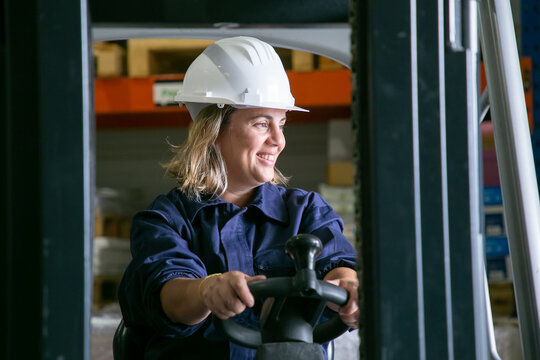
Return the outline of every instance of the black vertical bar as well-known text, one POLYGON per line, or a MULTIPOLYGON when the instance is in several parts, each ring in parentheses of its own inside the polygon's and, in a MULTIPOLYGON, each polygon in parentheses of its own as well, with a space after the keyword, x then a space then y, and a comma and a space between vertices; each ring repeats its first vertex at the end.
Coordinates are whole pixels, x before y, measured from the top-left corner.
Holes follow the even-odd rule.
POLYGON ((475 2, 460 2, 460 6, 456 9, 456 21, 463 30, 462 48, 446 45, 445 50, 445 73, 447 148, 446 156, 448 165, 448 198, 451 282, 452 336, 454 359, 488 359, 486 308, 483 287, 483 267, 479 263, 484 255, 483 247, 479 248, 478 244, 481 234, 481 213, 482 207, 480 145, 478 102, 479 81, 478 70, 479 63, 478 54, 477 15, 475 2))
POLYGON ((420 359, 419 313, 418 302, 415 213, 416 209, 414 187, 413 121, 412 117, 410 3, 404 2, 353 1, 353 58, 353 82, 358 92, 353 96, 353 125, 356 129, 358 148, 358 168, 360 199, 360 271, 363 282, 361 292, 362 306, 361 355, 367 359, 420 359))
POLYGON ((423 295, 425 324, 426 359, 448 359, 448 329, 446 303, 448 295, 445 288, 445 258, 446 254, 445 241, 446 202, 444 201, 446 189, 443 182, 443 169, 444 165, 441 160, 441 154, 445 151, 444 144, 441 140, 441 131, 444 131, 444 119, 441 115, 440 89, 439 68, 441 62, 439 48, 445 45, 440 43, 439 38, 442 25, 439 21, 438 1, 422 0, 417 2, 417 12, 418 86, 419 116, 420 122, 419 135, 420 143, 421 225, 422 233, 423 295))
POLYGON ((2 114, 1 147, 0 206, 1 282, 0 311, 2 315, 0 322, 2 330, 0 334, 2 344, 0 358, 5 359, 41 359, 42 341, 41 333, 42 319, 42 257, 41 231, 42 224, 40 204, 41 199, 40 148, 40 125, 39 90, 36 84, 39 78, 38 59, 37 1, 22 2, 11 0, 4 0, 0 12, 2 19, 2 76, 0 100, 2 104, 0 110, 2 114))
POLYGON ((407 2, 352 1, 353 47, 353 123, 357 136, 357 149, 359 216, 360 275, 364 283, 360 291, 361 319, 361 354, 364 359, 466 359, 483 358, 486 352, 478 351, 478 346, 484 346, 484 332, 477 322, 483 312, 481 292, 473 289, 473 283, 478 284, 477 243, 480 233, 473 233, 470 229, 478 229, 478 183, 477 157, 478 132, 470 132, 477 118, 476 109, 477 93, 474 89, 474 50, 470 50, 468 7, 469 2, 459 2, 460 17, 454 25, 465 30, 458 32, 459 49, 451 48, 448 39, 448 1, 411 0, 407 2))
POLYGON ((446 92, 452 96, 446 96, 447 106, 447 133, 448 183, 449 209, 449 223, 451 258, 452 313, 454 353, 455 359, 475 359, 476 342, 474 320, 473 272, 472 263, 471 243, 474 239, 471 233, 471 211, 469 202, 470 196, 469 169, 468 135, 467 131, 468 119, 467 108, 462 105, 467 103, 466 79, 463 74, 466 72, 465 53, 457 53, 447 50, 446 83, 446 92))
POLYGON ((40 4, 39 31, 40 72, 41 142, 42 181, 43 257, 43 308, 48 311, 44 314, 44 358, 89 359, 90 319, 90 239, 93 232, 91 228, 91 193, 93 174, 91 170, 91 132, 94 127, 90 120, 91 102, 89 67, 90 51, 88 20, 86 0, 42 0, 40 4))
POLYGON ((0 218, 2 299, 0 304, 2 317, 0 322, 2 343, 0 359, 89 359, 90 305, 90 291, 91 187, 93 176, 91 169, 91 105, 88 58, 88 38, 86 0, 75 1, 61 0, 30 1, 4 0, 2 4, 1 73, 2 150, 0 160, 2 202, 0 218))
POLYGON ((478 3, 474 1, 463 1, 457 10, 456 20, 463 30, 462 47, 447 45, 445 49, 445 74, 447 146, 448 177, 450 256, 452 301, 453 353, 455 359, 488 359, 490 355, 487 330, 488 324, 486 303, 484 258, 485 252, 483 244, 482 169, 479 118, 479 57, 478 20, 478 3))
MULTIPOLYGON (((462 198, 469 199, 467 136, 464 131, 467 125, 467 115, 465 109, 452 106, 452 103, 462 103, 466 101, 466 93, 463 82, 457 81, 447 83, 447 91, 455 95, 449 100, 447 113, 448 119, 447 125, 448 133, 448 148, 453 150, 447 154, 454 159, 449 162, 449 197, 455 199, 449 203, 451 248, 452 252, 451 260, 452 272, 452 279, 454 342, 457 359, 474 359, 474 353, 466 350, 475 348, 474 327, 470 325, 473 318, 472 275, 471 241, 470 224, 464 215, 470 215, 470 210, 467 203, 458 199, 462 198)), ((464 64, 457 61, 447 67, 447 79, 451 79, 453 75, 460 74, 464 71, 464 64)))

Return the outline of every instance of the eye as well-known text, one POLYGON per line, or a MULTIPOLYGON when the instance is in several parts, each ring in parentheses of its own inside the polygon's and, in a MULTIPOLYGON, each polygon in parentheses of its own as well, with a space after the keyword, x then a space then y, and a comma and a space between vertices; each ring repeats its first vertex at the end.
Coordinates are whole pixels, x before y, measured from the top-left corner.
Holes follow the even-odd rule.
POLYGON ((266 121, 258 121, 260 122, 256 122, 254 126, 258 128, 264 129, 268 128, 268 122, 266 121))

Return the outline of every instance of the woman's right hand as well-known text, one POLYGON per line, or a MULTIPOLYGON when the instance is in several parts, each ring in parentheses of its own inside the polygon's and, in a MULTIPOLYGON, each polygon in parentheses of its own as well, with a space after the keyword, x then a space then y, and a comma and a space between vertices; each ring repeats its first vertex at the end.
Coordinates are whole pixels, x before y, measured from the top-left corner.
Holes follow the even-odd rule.
POLYGON ((198 289, 199 291, 198 296, 205 306, 220 319, 226 319, 239 314, 244 311, 246 307, 253 307, 255 303, 254 298, 249 289, 247 284, 252 281, 265 279, 265 275, 260 275, 251 277, 239 271, 233 271, 203 279, 202 278, 198 289))

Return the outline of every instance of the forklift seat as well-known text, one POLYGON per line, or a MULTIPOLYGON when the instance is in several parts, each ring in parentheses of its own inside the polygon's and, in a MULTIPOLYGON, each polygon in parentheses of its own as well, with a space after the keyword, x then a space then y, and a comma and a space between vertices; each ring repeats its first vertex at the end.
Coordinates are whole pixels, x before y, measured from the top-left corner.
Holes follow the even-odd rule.
POLYGON ((122 318, 115 332, 113 340, 113 360, 143 360, 145 351, 146 344, 148 340, 148 336, 143 332, 135 328, 125 326, 123 319, 122 318))

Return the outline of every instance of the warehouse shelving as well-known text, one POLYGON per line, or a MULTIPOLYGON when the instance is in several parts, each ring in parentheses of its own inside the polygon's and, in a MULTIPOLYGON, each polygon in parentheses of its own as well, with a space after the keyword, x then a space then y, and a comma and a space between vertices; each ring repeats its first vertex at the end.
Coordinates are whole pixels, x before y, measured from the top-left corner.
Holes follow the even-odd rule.
MULTIPOLYGON (((134 78, 121 77, 107 78, 96 78, 95 83, 95 108, 97 129, 156 127, 179 127, 189 125, 190 119, 185 107, 154 105, 152 92, 154 83, 164 81, 182 81, 184 75, 157 75, 148 77, 134 78)), ((339 70, 288 71, 292 92, 296 99, 296 105, 309 109, 310 113, 292 112, 289 116, 290 121, 299 122, 309 122, 326 121, 332 118, 350 118, 351 91, 350 70, 346 69, 339 70)))

